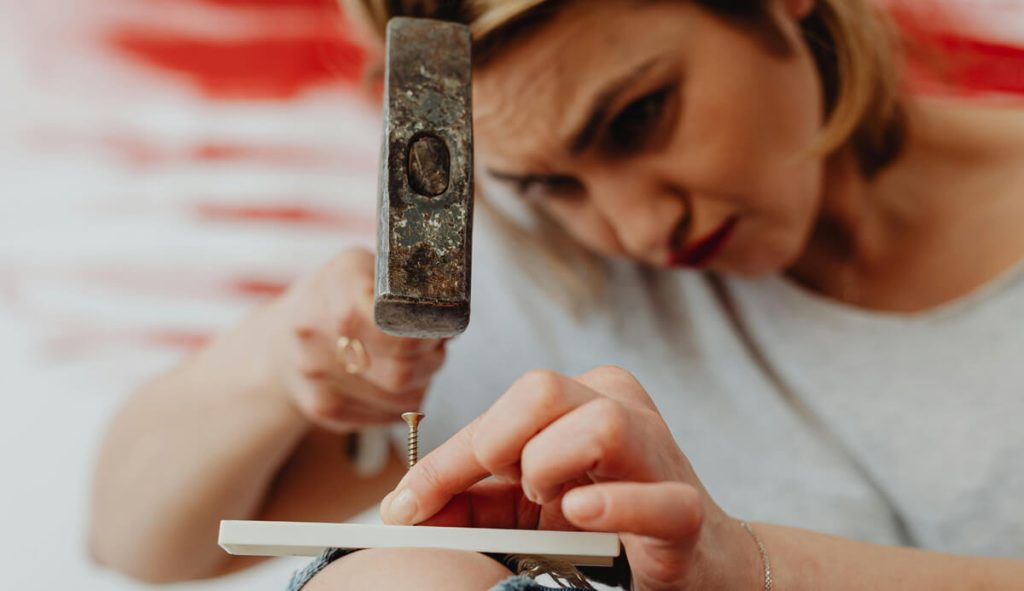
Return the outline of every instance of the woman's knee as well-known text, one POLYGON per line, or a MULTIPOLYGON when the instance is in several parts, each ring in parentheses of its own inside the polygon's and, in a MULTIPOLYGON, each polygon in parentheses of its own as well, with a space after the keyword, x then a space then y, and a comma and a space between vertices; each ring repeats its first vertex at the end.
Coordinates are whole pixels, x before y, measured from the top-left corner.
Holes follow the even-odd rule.
POLYGON ((302 591, 318 591, 367 590, 382 591, 416 589, 447 591, 485 591, 512 574, 508 569, 496 561, 479 553, 451 550, 407 548, 390 549, 370 549, 352 553, 331 563, 306 584, 302 591))

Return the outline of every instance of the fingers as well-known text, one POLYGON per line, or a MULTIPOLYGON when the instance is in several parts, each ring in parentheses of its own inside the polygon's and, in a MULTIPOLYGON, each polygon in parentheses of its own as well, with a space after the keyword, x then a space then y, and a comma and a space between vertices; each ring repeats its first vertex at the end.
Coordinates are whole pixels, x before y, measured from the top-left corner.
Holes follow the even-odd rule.
POLYGON ((526 444, 521 455, 522 485, 525 495, 535 503, 547 503, 558 497, 566 484, 584 478, 591 480, 654 480, 656 476, 648 467, 649 461, 644 425, 638 424, 644 417, 616 400, 602 397, 593 400, 558 419, 526 444))
POLYGON ((444 364, 446 353, 444 348, 436 348, 414 359, 387 357, 370 357, 370 367, 359 377, 375 385, 385 391, 397 394, 414 390, 421 390, 427 387, 436 373, 444 364))
POLYGON ((373 318, 371 293, 369 297, 369 311, 362 305, 355 309, 351 309, 341 313, 336 330, 337 337, 344 336, 360 340, 371 358, 384 357, 391 357, 401 359, 413 358, 431 352, 441 346, 444 341, 440 339, 421 339, 395 336, 384 333, 376 325, 373 318))
POLYGON ((704 508, 701 495, 693 486, 678 482, 637 483, 633 482, 611 482, 579 487, 567 492, 561 502, 562 512, 568 521, 581 529, 617 533, 621 535, 629 558, 634 576, 644 588, 679 588, 693 560, 693 554, 704 522, 704 508))
POLYGON ((334 324, 324 331, 325 327, 316 325, 324 319, 316 315, 310 316, 311 332, 325 332, 335 341, 341 336, 358 339, 372 356, 396 357, 400 358, 414 356, 438 348, 441 340, 417 339, 388 335, 379 330, 374 323, 374 276, 375 260, 372 252, 362 249, 350 249, 337 256, 324 267, 321 280, 317 282, 316 290, 326 303, 327 313, 334 319, 334 324))
POLYGON ((310 379, 326 378, 330 377, 342 381, 350 381, 355 377, 370 383, 384 392, 399 394, 410 391, 424 389, 438 370, 443 365, 446 353, 443 343, 415 356, 391 356, 378 353, 360 341, 365 348, 366 362, 365 370, 360 373, 349 373, 346 369, 346 363, 339 353, 337 337, 323 333, 305 333, 299 340, 301 368, 310 379))
POLYGON ((341 253, 316 272, 295 283, 274 305, 271 317, 272 334, 281 336, 270 343, 272 369, 269 373, 296 403, 300 411, 311 420, 332 430, 344 430, 353 425, 377 424, 399 421, 401 413, 419 408, 428 384, 445 360, 444 341, 402 338, 386 335, 375 326, 373 319, 373 294, 374 256, 369 250, 353 249, 341 253))
POLYGON ((467 489, 490 474, 479 462, 472 448, 473 433, 480 421, 479 417, 418 462, 407 472, 394 491, 385 498, 381 505, 381 518, 385 524, 416 524, 433 515, 448 504, 455 495, 467 489))
POLYGON ((324 342, 314 335, 298 343, 294 362, 304 380, 333 388, 338 395, 362 400, 372 406, 395 411, 410 410, 410 402, 416 408, 433 373, 443 364, 445 352, 442 348, 416 360, 398 360, 391 358, 370 359, 370 366, 364 374, 354 374, 347 372, 344 365, 324 342))
POLYGON ((634 534, 670 543, 686 543, 699 532, 704 516, 701 496, 697 489, 685 483, 675 482, 642 483, 630 482, 610 482, 590 485, 576 488, 566 493, 562 500, 562 512, 571 523, 584 530, 634 534))
POLYGON ((345 432, 356 426, 389 424, 400 420, 400 411, 379 408, 362 401, 349 398, 340 395, 327 385, 304 381, 292 386, 293 395, 296 405, 302 413, 317 425, 332 431, 345 432))
POLYGON ((509 389, 481 418, 480 425, 472 444, 479 462, 488 472, 506 481, 517 481, 520 475, 519 463, 522 451, 529 440, 563 415, 580 406, 598 398, 598 394, 572 379, 554 372, 539 370, 528 373, 514 383, 509 389))
POLYGON ((421 460, 400 482, 394 497, 381 506, 382 519, 390 523, 418 523, 442 509, 453 497, 491 474, 502 476, 507 480, 516 479, 520 455, 527 442, 550 423, 572 409, 597 398, 598 394, 572 379, 549 371, 535 371, 527 374, 515 383, 489 410, 421 460))
POLYGON ((579 382, 608 397, 627 403, 632 403, 656 410, 655 404, 645 389, 631 372, 616 366, 607 365, 595 368, 577 376, 579 382))
POLYGON ((532 504, 524 501, 520 488, 516 484, 500 483, 490 479, 476 484, 466 491, 457 495, 442 509, 422 523, 423 525, 453 527, 480 527, 510 529, 535 526, 540 509, 532 504))
POLYGON ((337 319, 334 331, 337 337, 343 336, 358 339, 372 356, 380 356, 402 358, 414 357, 437 348, 444 341, 439 339, 421 339, 402 337, 386 334, 377 327, 374 320, 373 277, 372 269, 363 274, 355 277, 346 278, 340 288, 348 297, 337 297, 333 300, 336 306, 333 315, 337 319))

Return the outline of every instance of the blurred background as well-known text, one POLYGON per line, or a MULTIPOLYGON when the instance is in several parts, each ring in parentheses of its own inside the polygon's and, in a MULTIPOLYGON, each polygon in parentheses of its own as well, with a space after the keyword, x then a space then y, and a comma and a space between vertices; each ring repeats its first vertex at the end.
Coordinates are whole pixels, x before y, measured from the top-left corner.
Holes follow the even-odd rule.
MULTIPOLYGON (((238 319, 257 302, 280 293, 291 281, 351 244, 372 246, 380 117, 363 72, 369 58, 354 41, 350 25, 331 0, 0 0, 0 582, 2 589, 132 590, 146 587, 91 565, 84 550, 92 466, 105 426, 118 406, 139 384, 238 319)), ((878 0, 893 16, 907 45, 907 88, 912 92, 990 102, 1020 101, 1024 92, 1024 0, 878 0)), ((176 585, 188 589, 282 589, 290 572, 305 560, 282 560, 222 581, 176 585)))

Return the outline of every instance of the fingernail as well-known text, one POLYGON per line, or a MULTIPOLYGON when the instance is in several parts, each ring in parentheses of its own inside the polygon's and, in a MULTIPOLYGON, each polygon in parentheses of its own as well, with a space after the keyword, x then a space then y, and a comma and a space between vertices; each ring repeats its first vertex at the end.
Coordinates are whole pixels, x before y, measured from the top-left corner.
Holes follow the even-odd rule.
POLYGON ((396 494, 390 501, 388 508, 388 512, 392 522, 398 524, 413 524, 418 511, 418 502, 413 492, 408 489, 404 489, 396 494))
POLYGON ((526 482, 522 482, 522 488, 524 495, 529 501, 533 503, 538 504, 538 497, 536 493, 529 486, 526 482))
POLYGON ((575 490, 568 493, 563 497, 562 506, 562 511, 568 516, 574 517, 578 519, 589 520, 598 517, 604 512, 605 506, 603 495, 598 491, 575 490))

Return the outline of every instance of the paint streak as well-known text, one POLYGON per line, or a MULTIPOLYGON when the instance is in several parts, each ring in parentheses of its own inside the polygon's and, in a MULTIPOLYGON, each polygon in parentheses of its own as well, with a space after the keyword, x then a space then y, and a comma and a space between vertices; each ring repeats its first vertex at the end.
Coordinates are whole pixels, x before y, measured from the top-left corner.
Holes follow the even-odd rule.
MULTIPOLYGON (((183 146, 170 146, 160 144, 143 135, 111 134, 99 139, 99 145, 124 163, 135 168, 152 167, 182 163, 262 165, 307 168, 319 168, 328 167, 336 170, 371 171, 376 169, 377 157, 372 151, 327 147, 321 148, 281 144, 244 144, 227 140, 214 140, 183 146)), ((92 151, 96 150, 96 142, 85 138, 75 138, 59 132, 38 132, 33 140, 38 146, 51 150, 77 148, 92 151)))
POLYGON ((234 292, 247 297, 253 297, 264 298, 277 296, 283 293, 288 287, 287 283, 251 278, 240 278, 229 284, 229 289, 234 292))
POLYGON ((255 222, 263 222, 278 223, 293 226, 321 226, 329 229, 357 233, 372 233, 375 228, 375 220, 372 215, 349 212, 342 213, 298 205, 238 205, 200 204, 193 209, 196 216, 205 221, 250 223, 255 222))
POLYGON ((199 5, 211 7, 211 18, 227 19, 224 35, 217 35, 179 28, 161 27, 158 23, 114 25, 106 34, 105 43, 119 54, 183 83, 207 98, 229 100, 289 100, 315 89, 341 85, 350 87, 363 81, 365 51, 348 36, 349 25, 335 0, 200 0, 199 5), (281 18, 282 10, 302 18, 281 18))
POLYGON ((376 171, 378 157, 374 151, 336 148, 322 149, 283 145, 245 145, 228 142, 210 142, 194 146, 184 159, 208 163, 242 163, 302 167, 329 167, 335 170, 376 171))
POLYGON ((200 0, 202 3, 217 6, 230 7, 239 7, 280 8, 288 9, 296 7, 306 7, 317 8, 332 7, 336 6, 335 0, 200 0))
POLYGON ((935 35, 932 39, 933 45, 949 57, 939 68, 939 80, 950 86, 952 91, 969 95, 994 93, 1024 95, 1024 48, 1015 47, 968 38, 951 33, 935 35))
POLYGON ((228 143, 205 143, 194 146, 188 155, 187 159, 211 162, 226 162, 249 161, 256 163, 268 163, 290 165, 308 165, 319 160, 323 162, 331 160, 313 150, 283 146, 251 146, 228 143))
POLYGON ((118 50, 156 69, 175 75, 207 98, 225 100, 291 100, 307 91, 338 83, 353 84, 362 78, 363 51, 348 41, 334 37, 313 35, 296 39, 248 39, 236 41, 223 41, 178 35, 155 33, 149 30, 127 28, 113 34, 109 42, 118 50))
POLYGON ((195 350, 203 346, 210 341, 211 337, 209 333, 205 332, 181 330, 158 330, 154 331, 143 332, 134 339, 144 344, 155 346, 189 350, 195 350))
POLYGON ((212 331, 161 329, 151 329, 116 331, 87 326, 64 330, 62 335, 47 339, 41 345, 41 355, 50 362, 71 361, 99 353, 103 349, 109 349, 128 346, 134 347, 143 346, 178 350, 183 353, 191 352, 203 346, 212 339, 212 331))
POLYGON ((890 7, 889 13, 901 31, 907 50, 906 77, 909 91, 920 94, 945 95, 972 97, 996 94, 1024 96, 1024 48, 1004 43, 988 41, 956 32, 957 22, 953 15, 936 9, 924 12, 897 5, 890 7))
POLYGON ((226 281, 221 274, 194 270, 190 268, 136 269, 121 267, 111 267, 81 273, 80 277, 85 283, 119 290, 133 295, 152 294, 167 297, 207 300, 212 297, 223 297, 253 299, 263 299, 281 294, 287 289, 290 280, 279 275, 272 279, 265 276, 237 276, 226 281))

